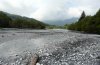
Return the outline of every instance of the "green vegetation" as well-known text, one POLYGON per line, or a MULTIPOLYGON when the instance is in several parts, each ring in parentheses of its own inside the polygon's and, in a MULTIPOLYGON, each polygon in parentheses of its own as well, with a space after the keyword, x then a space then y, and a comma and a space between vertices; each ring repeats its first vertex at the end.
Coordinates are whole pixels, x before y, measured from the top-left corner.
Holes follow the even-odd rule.
POLYGON ((63 26, 62 26, 50 25, 46 26, 47 29, 67 29, 67 24, 63 26))
POLYGON ((79 20, 80 21, 86 17, 85 12, 83 11, 81 16, 79 20))
POLYGON ((1 11, 0 12, 0 27, 9 27, 9 23, 11 20, 11 18, 6 15, 6 14, 1 11))
POLYGON ((93 16, 85 16, 85 12, 83 12, 79 20, 80 21, 78 21, 75 23, 70 24, 68 27, 69 31, 70 30, 83 31, 89 33, 93 33, 100 34, 100 10, 93 16))
POLYGON ((14 15, 4 12, 0 11, 0 27, 3 28, 26 28, 39 29, 45 29, 46 24, 43 23, 37 20, 30 18, 20 16, 16 15, 14 15))

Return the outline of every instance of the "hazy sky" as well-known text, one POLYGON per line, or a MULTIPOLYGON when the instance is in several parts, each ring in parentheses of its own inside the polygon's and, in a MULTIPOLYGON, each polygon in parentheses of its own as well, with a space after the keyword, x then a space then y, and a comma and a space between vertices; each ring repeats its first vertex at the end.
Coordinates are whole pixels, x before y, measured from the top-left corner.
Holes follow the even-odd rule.
POLYGON ((0 10, 4 11, 9 13, 16 14, 29 17, 37 19, 42 21, 47 20, 61 20, 68 19, 74 17, 79 17, 83 10, 85 11, 87 15, 92 15, 96 13, 96 12, 100 7, 100 0, 0 0, 0 10))

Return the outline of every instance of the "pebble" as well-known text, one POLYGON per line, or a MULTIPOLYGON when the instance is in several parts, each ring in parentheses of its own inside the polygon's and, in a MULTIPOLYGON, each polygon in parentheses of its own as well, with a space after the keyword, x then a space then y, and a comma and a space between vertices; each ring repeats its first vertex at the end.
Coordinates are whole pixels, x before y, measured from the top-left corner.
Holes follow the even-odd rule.
POLYGON ((36 63, 36 65, 40 65, 42 64, 36 63))
MULTIPOLYGON (((93 47, 89 48, 91 47, 87 46, 88 45, 90 44, 85 44, 90 41, 87 41, 89 36, 88 36, 84 34, 75 33, 71 32, 72 33, 68 32, 64 33, 66 34, 60 34, 59 32, 59 35, 55 33, 52 34, 54 35, 49 35, 45 37, 40 36, 44 39, 46 39, 43 41, 47 40, 48 41, 47 45, 48 44, 50 45, 50 49, 50 50, 44 48, 44 49, 41 48, 39 52, 40 52, 40 54, 44 53, 42 54, 46 55, 46 58, 43 59, 41 64, 38 62, 36 65, 43 65, 43 62, 45 65, 45 61, 46 62, 50 63, 47 65, 50 65, 51 62, 51 65, 58 65, 56 64, 60 65, 72 65, 67 63, 73 62, 74 63, 78 62, 77 63, 77 64, 81 64, 81 60, 83 63, 83 65, 85 60, 86 61, 89 63, 90 61, 92 64, 91 60, 87 59, 89 60, 85 59, 89 56, 93 58, 92 60, 95 59, 93 55, 92 56, 91 48, 95 48, 93 47), (59 50, 62 50, 57 52, 60 52, 54 55, 50 55, 50 53, 48 53, 49 50, 50 52, 52 47, 53 51, 57 51, 59 49, 57 48, 59 47, 55 46, 51 47, 53 45, 56 44, 59 46, 60 47, 59 50), (67 42, 73 43, 71 44, 74 45, 74 42, 81 43, 83 44, 79 46, 77 46, 76 46, 75 48, 72 49, 71 45, 67 42), (67 49, 67 46, 66 45, 61 47, 61 46, 58 45, 58 44, 62 43, 60 44, 63 44, 62 41, 66 42, 64 44, 68 43, 66 44, 70 45, 68 47, 68 49, 64 50, 66 49, 62 49, 62 47, 66 47, 67 49), (73 49, 76 50, 76 48, 76 47, 77 47, 77 50, 79 50, 79 52, 73 52, 73 49), (79 42, 78 40, 83 41, 85 38, 86 40, 85 39, 84 44, 83 42, 79 42), (85 55, 87 52, 87 50, 89 54, 91 51, 91 54, 89 55, 90 54, 86 55, 85 57, 85 55), (61 61, 61 63, 59 62, 58 64, 58 61, 61 61), (79 38, 78 35, 81 35, 79 38), (57 47, 55 50, 54 47, 57 47), (86 46, 89 47, 87 49, 86 46), (66 52, 66 54, 63 54, 64 53, 66 52), (80 54, 75 54, 78 53, 80 54), (64 59, 65 61, 62 60, 64 59), (63 55, 61 55, 62 53, 63 55), (48 57, 49 55, 49 59, 48 57), (83 59, 84 61, 82 61, 83 59), (55 64, 53 64, 54 62, 55 64)), ((7 65, 11 65, 26 65, 29 61, 29 59, 31 55, 30 51, 29 53, 28 51, 27 53, 24 57, 24 53, 22 56, 16 54, 15 56, 17 60, 18 61, 14 60, 11 61, 8 59, 6 59, 10 61, 3 60, 3 64, 0 60, 0 64, 3 65, 7 64, 5 63, 10 63, 10 64, 7 65), (13 63, 10 62, 15 62, 13 63)), ((94 40, 92 41, 90 38, 91 42, 90 45, 92 44, 96 44, 98 43, 94 43, 94 40)), ((0 36, 5 38, 5 37, 4 35, 0 36)), ((12 35, 16 35, 17 33, 16 34, 12 34, 12 35)), ((97 41, 99 40, 95 40, 95 42, 97 41)), ((45 35, 44 32, 43 34, 45 35)), ((100 47, 96 47, 99 48, 100 48, 100 47)), ((93 39, 95 39, 93 38, 91 38, 93 39)), ((90 64, 86 64, 88 65, 90 64)))

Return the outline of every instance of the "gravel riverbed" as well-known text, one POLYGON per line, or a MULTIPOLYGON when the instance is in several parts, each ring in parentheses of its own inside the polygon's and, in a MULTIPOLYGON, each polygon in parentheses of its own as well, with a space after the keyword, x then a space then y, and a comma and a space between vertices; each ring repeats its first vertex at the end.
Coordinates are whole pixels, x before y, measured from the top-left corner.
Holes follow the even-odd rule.
POLYGON ((30 65, 31 60, 33 55, 36 54, 40 55, 39 56, 39 59, 37 65, 100 65, 100 35, 92 34, 85 34, 76 32, 68 31, 70 30, 61 29, 43 30, 29 30, 19 29, 13 30, 9 29, 2 29, 4 30, 0 30, 0 65, 30 65))

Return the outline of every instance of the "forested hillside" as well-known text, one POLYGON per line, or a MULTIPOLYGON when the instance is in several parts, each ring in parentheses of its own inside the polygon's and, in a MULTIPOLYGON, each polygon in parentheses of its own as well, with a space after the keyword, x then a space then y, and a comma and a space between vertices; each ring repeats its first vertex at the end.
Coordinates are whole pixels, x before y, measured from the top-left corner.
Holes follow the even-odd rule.
POLYGON ((44 29, 46 25, 45 23, 39 21, 32 18, 24 17, 17 15, 10 14, 2 11, 0 11, 0 27, 3 28, 27 28, 40 29, 44 29))
POLYGON ((93 33, 100 34, 100 8, 99 11, 93 16, 87 16, 86 17, 85 12, 83 12, 80 18, 76 23, 73 23, 67 27, 69 28, 67 29, 71 30, 82 31, 90 33, 93 33))

